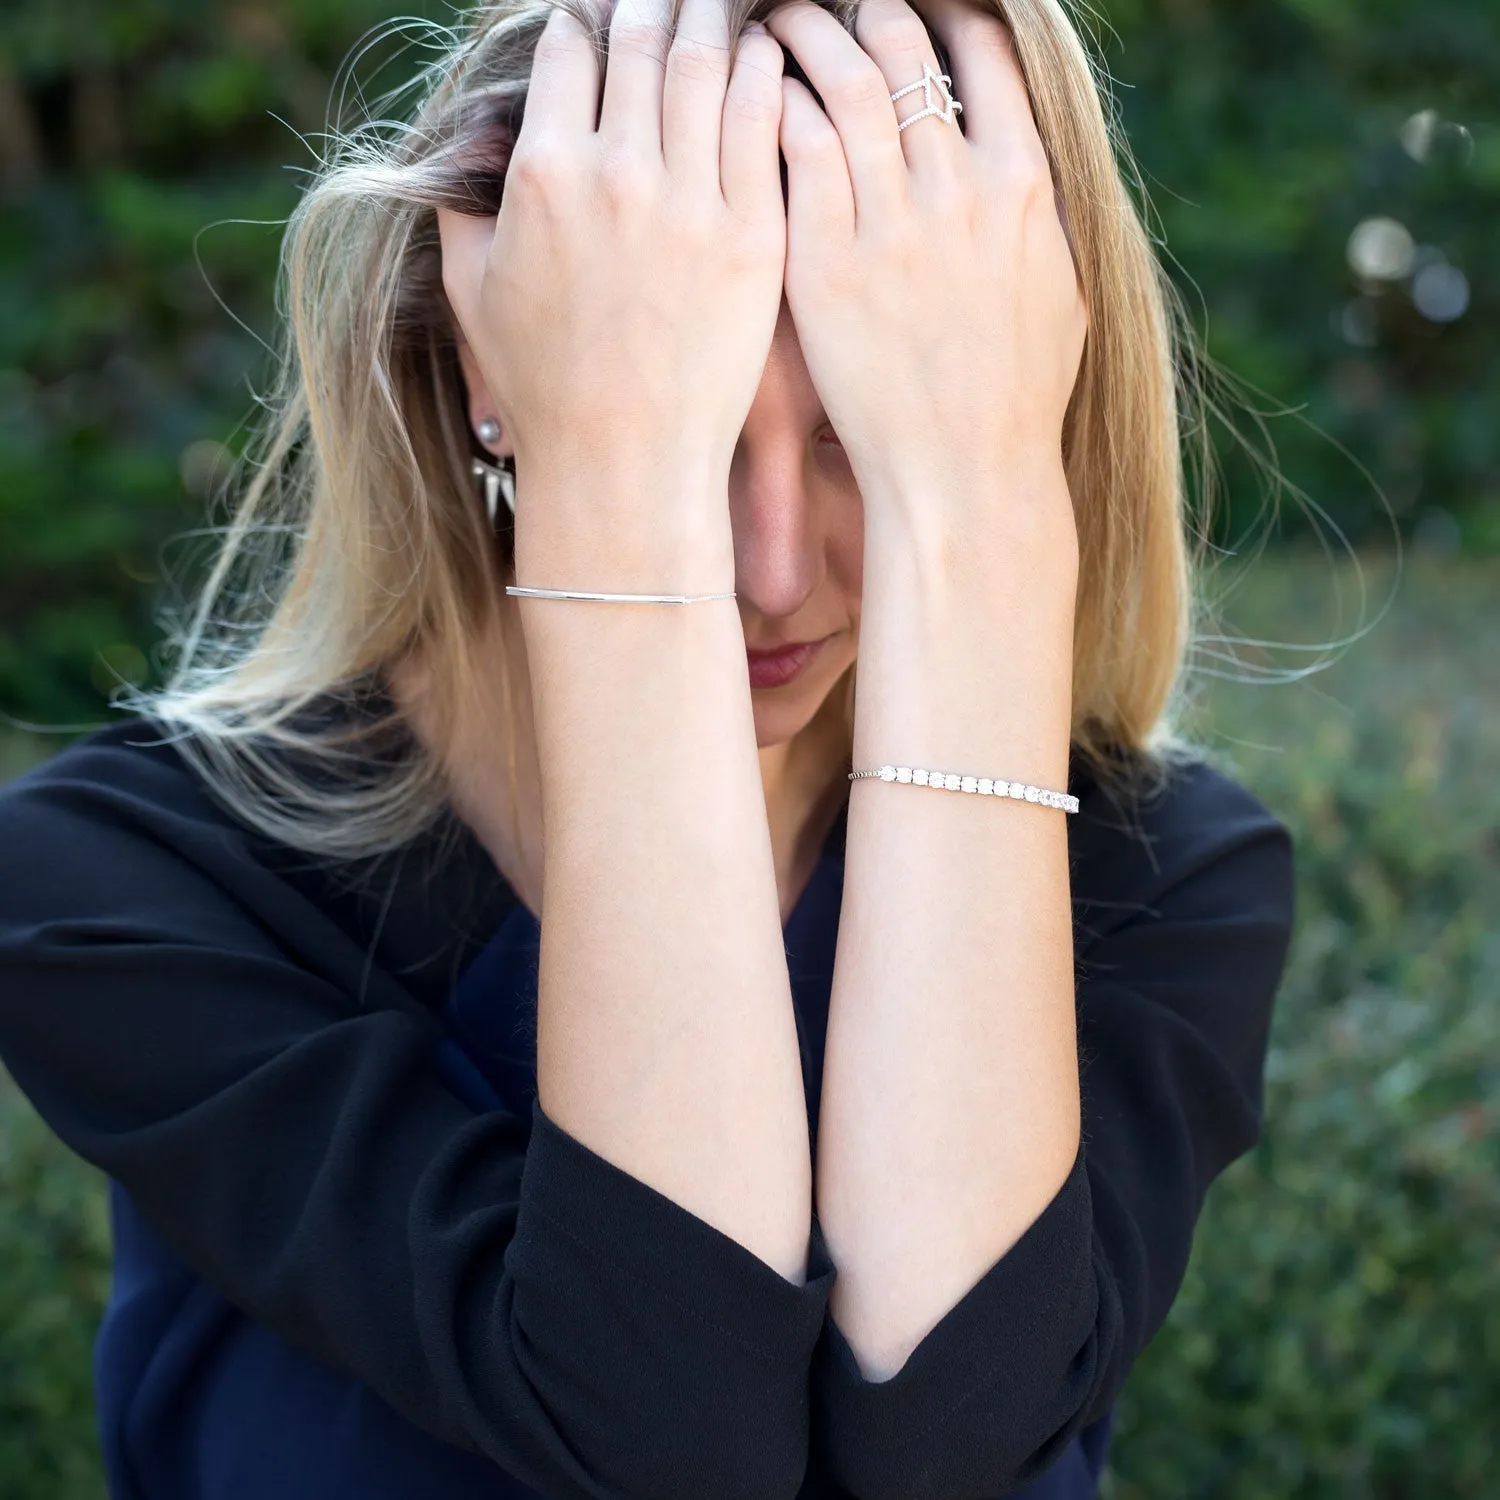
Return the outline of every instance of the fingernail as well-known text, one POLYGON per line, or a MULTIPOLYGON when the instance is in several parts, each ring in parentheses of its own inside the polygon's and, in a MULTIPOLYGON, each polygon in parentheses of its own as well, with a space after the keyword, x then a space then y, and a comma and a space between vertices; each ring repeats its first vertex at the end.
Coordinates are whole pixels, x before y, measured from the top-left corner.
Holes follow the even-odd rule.
POLYGON ((746 26, 744 29, 747 34, 768 34, 768 29, 763 22, 757 21, 746 26))

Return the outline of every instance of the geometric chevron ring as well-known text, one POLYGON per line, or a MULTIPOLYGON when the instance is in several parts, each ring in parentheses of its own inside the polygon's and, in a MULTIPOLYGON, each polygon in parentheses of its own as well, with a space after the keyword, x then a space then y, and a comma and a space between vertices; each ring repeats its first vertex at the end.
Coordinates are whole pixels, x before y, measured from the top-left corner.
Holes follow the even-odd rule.
POLYGON ((889 95, 893 102, 918 88, 923 89, 925 108, 898 122, 898 134, 916 121, 932 115, 951 123, 964 106, 952 97, 946 86, 952 81, 950 75, 936 73, 929 62, 924 61, 924 71, 922 79, 889 95), (933 103, 933 83, 939 83, 942 93, 945 108, 939 109, 933 103))

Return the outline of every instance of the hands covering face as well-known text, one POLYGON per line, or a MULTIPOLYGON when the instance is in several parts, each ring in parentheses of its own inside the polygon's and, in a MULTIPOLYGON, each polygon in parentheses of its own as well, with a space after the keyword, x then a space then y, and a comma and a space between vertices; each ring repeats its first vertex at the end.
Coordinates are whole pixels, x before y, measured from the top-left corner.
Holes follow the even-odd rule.
POLYGON ((592 39, 568 11, 555 11, 542 32, 498 219, 440 212, 445 290, 515 444, 519 481, 517 559, 529 526, 537 557, 583 530, 650 551, 664 541, 730 557, 723 482, 765 365, 784 293, 810 374, 869 505, 919 493, 924 505, 955 504, 966 519, 1007 502, 981 481, 1060 472, 1060 431, 1088 329, 1083 298, 1023 78, 1005 25, 971 0, 922 0, 947 53, 965 127, 934 113, 898 128, 930 102, 926 89, 889 97, 926 76, 933 106, 946 109, 940 66, 926 25, 905 0, 863 0, 853 35, 813 0, 788 0, 732 48, 721 0, 684 0, 675 33, 668 35, 669 0, 620 0, 609 22, 609 62, 602 79, 592 39), (553 492, 546 512, 523 521, 525 489, 540 481, 553 492), (788 53, 818 94, 783 72, 788 53))
POLYGON ((791 0, 769 16, 769 31, 788 47, 821 96, 821 107, 802 82, 785 77, 780 143, 788 163, 788 244, 784 286, 808 369, 870 505, 888 494, 911 497, 927 516, 936 505, 965 525, 993 521, 1004 496, 972 492, 988 479, 1050 478, 1061 469, 1061 427, 1079 369, 1087 328, 1087 314, 1050 169, 1009 31, 994 13, 966 0, 923 0, 923 9, 951 62, 943 66, 924 21, 905 0, 862 0, 853 36, 813 0, 791 0), (965 127, 936 113, 900 124, 928 107, 950 113, 940 75, 949 69, 965 127), (919 80, 926 86, 894 101, 889 97, 919 80))

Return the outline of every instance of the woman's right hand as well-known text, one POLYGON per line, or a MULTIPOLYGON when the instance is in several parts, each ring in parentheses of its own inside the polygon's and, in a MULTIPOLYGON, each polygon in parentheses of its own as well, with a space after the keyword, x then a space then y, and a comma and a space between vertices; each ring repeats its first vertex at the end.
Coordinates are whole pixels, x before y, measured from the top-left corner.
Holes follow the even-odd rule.
POLYGON ((595 44, 572 14, 555 9, 537 44, 522 124, 510 160, 497 219, 439 211, 444 288, 512 439, 518 479, 518 577, 532 560, 588 557, 588 537, 602 559, 651 561, 705 543, 714 558, 731 558, 726 492, 730 462, 769 354, 782 294, 786 233, 779 165, 782 47, 765 32, 746 32, 732 70, 724 0, 684 0, 675 36, 669 35, 670 0, 620 0, 611 18, 601 109, 595 44), (534 514, 525 505, 528 491, 544 495, 534 514))

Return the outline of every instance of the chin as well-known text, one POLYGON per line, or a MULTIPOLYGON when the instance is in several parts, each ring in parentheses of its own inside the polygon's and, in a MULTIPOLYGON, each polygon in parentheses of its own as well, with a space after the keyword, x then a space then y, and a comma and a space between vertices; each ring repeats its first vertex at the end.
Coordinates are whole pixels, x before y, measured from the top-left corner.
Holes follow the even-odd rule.
POLYGON ((840 688, 853 656, 851 651, 847 660, 818 664, 821 668, 776 689, 752 689, 751 695, 757 746, 762 749, 789 741, 806 730, 826 704, 831 708, 830 695, 840 688))
POLYGON ((787 742, 803 731, 815 716, 822 701, 822 693, 808 691, 801 683, 771 691, 754 690, 752 696, 757 748, 765 748, 787 742))

